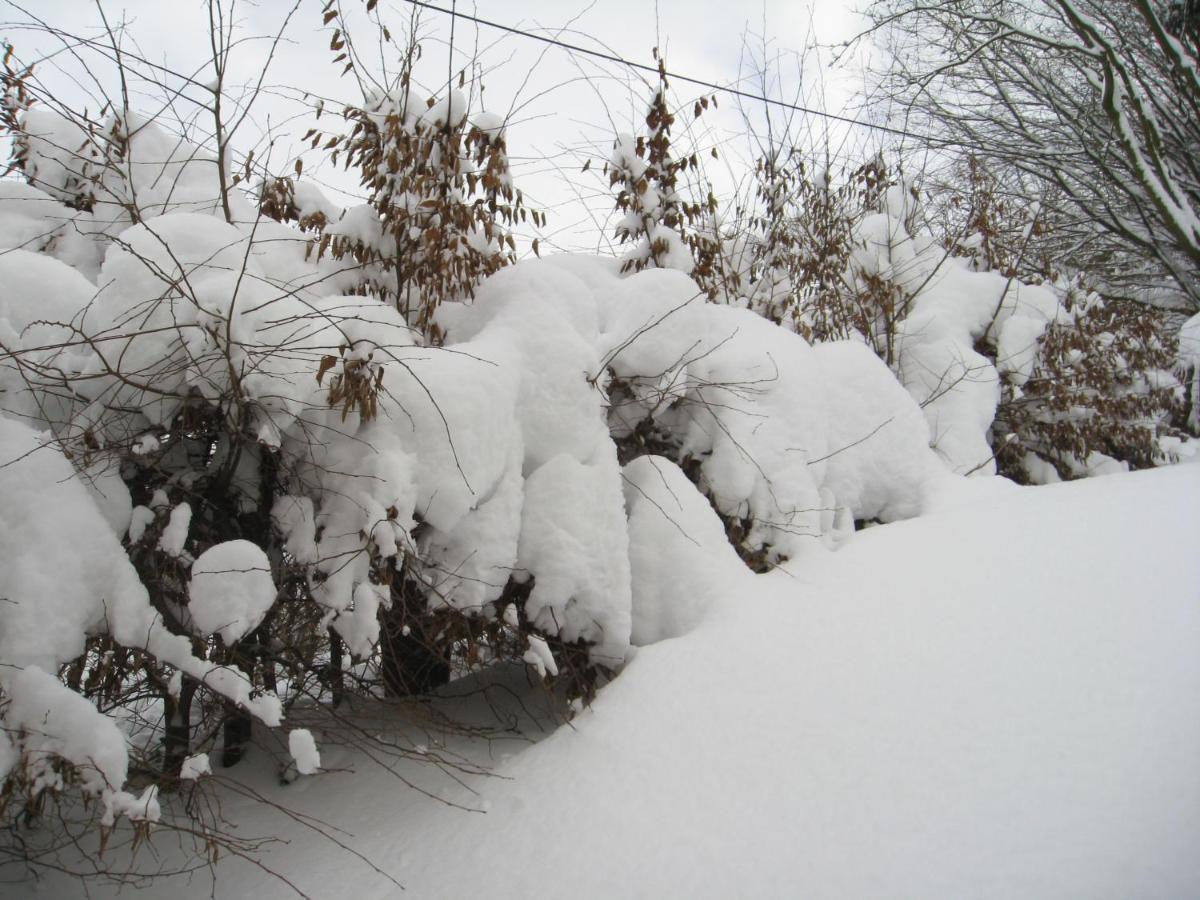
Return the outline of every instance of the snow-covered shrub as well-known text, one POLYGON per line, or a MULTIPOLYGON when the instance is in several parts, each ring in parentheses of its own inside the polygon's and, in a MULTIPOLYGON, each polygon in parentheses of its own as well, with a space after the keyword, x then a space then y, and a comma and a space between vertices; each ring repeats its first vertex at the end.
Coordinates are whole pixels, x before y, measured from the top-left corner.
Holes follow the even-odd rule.
POLYGON ((1036 358, 1028 378, 1021 380, 1010 373, 1002 382, 1002 394, 992 432, 1000 472, 1022 482, 1052 480, 1111 470, 1114 461, 1139 469, 1168 461, 1160 440, 1173 434, 1171 426, 1182 410, 1179 382, 1171 371, 1176 353, 1162 312, 1130 301, 1107 300, 1072 283, 1059 289, 1064 313, 1037 338, 1036 358))
POLYGON ((875 346, 885 349, 894 338, 896 322, 903 312, 904 297, 896 295, 895 284, 880 277, 872 255, 855 254, 861 238, 859 230, 863 220, 882 211, 888 189, 898 183, 894 173, 879 156, 848 172, 835 184, 829 167, 807 159, 794 149, 777 148, 773 154, 758 158, 755 167, 755 195, 751 213, 738 225, 733 256, 741 264, 734 295, 728 298, 804 335, 808 340, 825 341, 865 337, 875 346))
MULTIPOLYGON (((1078 268, 1079 260, 1062 256, 1054 206, 1028 202, 1029 189, 1010 171, 1007 184, 985 162, 971 155, 956 170, 963 185, 943 203, 954 215, 944 226, 965 237, 944 241, 953 252, 970 260, 971 269, 1029 283, 1041 283, 1052 290, 1062 306, 1051 325, 1037 335, 1033 370, 1020 366, 1002 372, 1000 401, 990 435, 1000 472, 1022 482, 1071 477, 1127 466, 1144 467, 1168 461, 1161 442, 1174 440, 1172 426, 1181 413, 1178 381, 1171 371, 1176 359, 1169 317, 1159 308, 1129 299, 1109 298, 1086 286, 1087 272, 1069 278, 1059 273, 1078 268)), ((998 357, 999 348, 988 331, 976 345, 988 357, 998 357)))
POLYGON ((797 179, 803 177, 803 163, 794 163, 796 152, 785 153, 780 149, 772 148, 756 160, 754 168, 754 190, 749 213, 744 213, 739 206, 722 244, 726 276, 721 301, 749 307, 775 323, 791 322, 798 300, 798 286, 795 279, 800 258, 798 247, 799 236, 795 218, 797 179))
POLYGON ((83 125, 44 103, 39 103, 25 83, 33 74, 33 66, 20 67, 15 63, 13 45, 4 43, 3 71, 0 75, 0 123, 12 142, 12 163, 25 173, 30 183, 75 210, 90 211, 94 205, 96 189, 94 182, 99 178, 102 161, 98 142, 88 128, 88 123, 83 125))
MULTIPOLYGON (((327 146, 364 174, 371 202, 343 210, 301 176, 234 168, 219 127, 198 144, 156 120, 119 108, 95 131, 79 126, 97 155, 54 157, 39 143, 15 144, 22 182, 0 182, 0 547, 0 771, 5 793, 35 807, 53 792, 73 786, 100 799, 100 825, 152 819, 182 781, 202 777, 209 754, 228 767, 248 753, 259 726, 276 727, 296 704, 315 711, 348 698, 423 692, 485 665, 519 661, 569 695, 588 695, 623 664, 631 644, 674 636, 695 625, 722 582, 715 576, 683 598, 671 572, 694 563, 693 538, 716 568, 734 552, 712 550, 724 524, 745 560, 766 569, 843 539, 858 518, 894 519, 918 513, 939 467, 919 408, 867 348, 847 341, 819 347, 745 309, 703 302, 707 291, 683 271, 575 255, 514 263, 506 226, 519 211, 498 123, 468 119, 458 93, 410 111, 404 77, 346 116, 359 129, 327 146), (88 210, 66 189, 81 175, 95 190, 88 210), (674 520, 683 541, 666 542, 659 512, 674 520)), ((298 769, 318 771, 319 751, 303 735, 291 741, 298 769)), ((649 156, 666 166, 666 120, 659 119, 649 156)), ((19 131, 37 105, 31 95, 5 124, 19 131)))
MULTIPOLYGON (((264 214, 315 231, 317 254, 359 263, 362 275, 354 290, 393 303, 411 325, 437 342, 434 312, 442 301, 468 299, 482 279, 515 260, 515 243, 508 229, 530 217, 537 225, 541 213, 527 209, 510 175, 503 118, 482 111, 470 116, 468 96, 449 87, 439 96, 423 97, 412 84, 412 66, 418 47, 410 45, 392 88, 368 90, 361 106, 348 106, 341 112, 349 132, 328 136, 312 128, 306 136, 314 149, 320 145, 357 173, 368 202, 335 216, 316 187, 288 178, 264 184, 261 202, 264 214)), ((345 51, 345 40, 338 28, 331 49, 345 51)), ((342 23, 331 3, 325 18, 342 23)))
MULTIPOLYGON (((772 565, 837 537, 858 517, 901 517, 919 510, 924 485, 938 470, 926 448, 925 423, 872 356, 829 356, 744 309, 706 304, 687 275, 655 268, 622 276, 617 262, 575 257, 506 267, 479 284, 473 304, 443 302, 432 318, 445 347, 427 347, 386 294, 342 294, 360 275, 347 261, 311 253, 311 233, 259 217, 244 196, 221 199, 217 173, 210 165, 177 167, 178 207, 160 190, 156 215, 94 233, 99 269, 8 248, 0 258, 8 286, 1 313, 8 547, 16 547, 20 565, 5 567, 6 774, 36 793, 88 755, 73 733, 33 735, 26 720, 44 700, 49 724, 59 715, 53 696, 83 694, 120 709, 125 697, 151 697, 163 712, 138 766, 173 786, 197 751, 219 747, 227 765, 243 754, 251 735, 249 715, 278 724, 282 705, 347 691, 346 656, 368 663, 392 690, 422 690, 472 666, 514 658, 590 691, 597 671, 618 669, 634 633, 634 581, 628 515, 644 519, 628 496, 616 446, 646 419, 662 430, 721 514, 742 526, 742 551, 772 565), (46 593, 55 593, 60 627, 34 641, 46 593), (84 570, 67 571, 55 560, 65 542, 84 570), (32 686, 35 664, 57 688, 32 686)), ((0 243, 23 244, 27 216, 70 222, 76 212, 29 186, 9 197, 24 216, 10 216, 0 243)), ((115 810, 137 811, 123 791, 126 754, 79 778, 115 810)), ((134 144, 164 147, 170 139, 155 122, 142 122, 134 144)), ((642 640, 676 631, 689 621, 681 612, 642 630, 642 640)), ((639 554, 647 610, 667 603, 639 554)), ((203 150, 174 137, 174 155, 204 161, 203 150)), ((687 511, 709 509, 699 493, 682 500, 687 511)), ((347 217, 325 209, 327 233, 347 217)), ((111 729, 88 728, 97 740, 117 741, 111 729)))
MULTIPOLYGON (((1020 260, 1025 241, 1037 232, 1037 212, 1020 211, 998 198, 998 188, 982 169, 973 169, 958 213, 972 233, 947 244, 922 227, 916 192, 878 160, 862 168, 838 191, 821 190, 808 179, 797 178, 793 275, 795 328, 817 341, 845 338, 866 342, 894 371, 925 411, 934 446, 959 473, 1000 471, 1022 481, 1054 479, 1104 470, 1101 464, 1147 466, 1168 460, 1160 445, 1178 411, 1178 380, 1171 375, 1174 342, 1162 314, 1143 305, 1101 299, 1065 278, 1039 283, 1017 276, 1031 269, 1020 260)), ((758 304, 751 307, 775 319, 779 314, 758 304)))
POLYGON ((1161 313, 1142 305, 1108 301, 1065 280, 1032 284, 1011 275, 979 269, 979 257, 948 257, 928 234, 911 236, 892 219, 891 258, 905 260, 906 274, 890 267, 913 297, 911 310, 899 325, 898 373, 927 411, 936 445, 960 471, 992 471, 998 459, 1003 472, 1026 482, 1087 474, 1110 456, 1123 465, 1146 466, 1166 461, 1157 443, 1167 432, 1177 404, 1178 381, 1169 373, 1175 353, 1161 313))
MULTIPOLYGON (((646 133, 636 137, 624 132, 615 138, 612 154, 605 166, 611 188, 616 191, 616 211, 622 215, 615 230, 620 244, 634 244, 623 258, 622 271, 639 271, 647 267, 672 268, 690 275, 709 297, 715 298, 723 287, 726 275, 720 243, 711 226, 718 206, 710 187, 702 200, 689 195, 689 189, 680 180, 700 177, 697 153, 676 156, 672 151, 671 128, 677 118, 670 108, 665 62, 656 47, 653 54, 658 63, 658 83, 645 117, 646 133)), ((692 112, 697 118, 716 101, 715 96, 697 99, 692 112)))

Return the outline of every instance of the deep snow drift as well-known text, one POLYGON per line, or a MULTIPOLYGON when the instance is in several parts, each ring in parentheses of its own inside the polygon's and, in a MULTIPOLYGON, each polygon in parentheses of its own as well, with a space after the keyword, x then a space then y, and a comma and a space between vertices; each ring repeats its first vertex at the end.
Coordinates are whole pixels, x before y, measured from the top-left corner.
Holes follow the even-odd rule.
MULTIPOLYGON (((794 571, 756 577, 730 567, 724 593, 691 633, 642 648, 591 708, 538 744, 442 738, 427 724, 424 736, 379 733, 380 740, 439 754, 463 753, 501 777, 467 776, 462 786, 431 766, 401 761, 397 771, 469 812, 420 795, 352 749, 335 746, 313 727, 325 771, 278 788, 267 752, 227 775, 254 781, 273 800, 341 829, 336 838, 395 877, 412 897, 730 897, 1179 897, 1200 895, 1200 597, 1200 466, 1185 466, 1024 490, 993 479, 947 484, 937 512, 855 534, 835 552, 809 555, 794 571)), ((262 860, 313 898, 398 896, 395 885, 342 849, 272 809, 220 791, 240 835, 277 835, 289 842, 267 849, 262 860)), ((240 860, 221 859, 217 895, 293 897, 288 886, 240 860)), ((157 883, 137 896, 210 896, 208 874, 157 883)), ((163 835, 155 846, 165 858, 138 857, 151 870, 169 863, 174 837, 163 835)), ((484 705, 477 696, 447 707, 466 715, 484 705)), ((63 896, 63 883, 50 882, 40 895, 63 896)))

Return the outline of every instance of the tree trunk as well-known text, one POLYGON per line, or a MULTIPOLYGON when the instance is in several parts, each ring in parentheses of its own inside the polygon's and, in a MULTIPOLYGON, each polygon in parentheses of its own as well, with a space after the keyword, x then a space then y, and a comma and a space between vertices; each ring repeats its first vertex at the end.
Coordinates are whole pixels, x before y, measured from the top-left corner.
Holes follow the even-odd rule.
POLYGON ((340 706, 345 696, 345 681, 343 668, 344 650, 344 642, 333 628, 328 628, 328 635, 330 654, 330 659, 328 667, 328 682, 334 707, 340 706))
POLYGON ((449 681, 450 667, 437 646, 433 635, 424 630, 425 598, 411 580, 402 576, 397 578, 392 590, 392 606, 384 614, 380 638, 381 660, 381 673, 388 696, 397 697, 428 693, 449 681))
POLYGON ((191 706, 198 682, 188 676, 182 676, 181 687, 178 697, 164 696, 165 727, 163 742, 163 760, 162 769, 163 775, 170 779, 177 779, 181 771, 184 762, 190 754, 191 722, 191 706))
POLYGON ((243 759, 252 734, 252 721, 251 716, 231 701, 225 701, 225 719, 223 725, 223 739, 222 766, 227 768, 235 765, 243 759))

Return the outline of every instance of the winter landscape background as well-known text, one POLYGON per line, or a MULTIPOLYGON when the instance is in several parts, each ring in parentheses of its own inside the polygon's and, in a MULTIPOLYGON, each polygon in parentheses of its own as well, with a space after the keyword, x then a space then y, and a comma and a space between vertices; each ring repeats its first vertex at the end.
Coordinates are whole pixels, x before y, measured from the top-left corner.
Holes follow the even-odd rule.
POLYGON ((868 3, 838 11, 787 3, 701 11, 603 2, 577 10, 342 1, 250 6, 213 0, 179 9, 6 5, 0 230, 0 894, 7 896, 497 896, 1180 897, 1200 892, 1200 709, 1200 450, 1200 5, 1187 0, 868 3))

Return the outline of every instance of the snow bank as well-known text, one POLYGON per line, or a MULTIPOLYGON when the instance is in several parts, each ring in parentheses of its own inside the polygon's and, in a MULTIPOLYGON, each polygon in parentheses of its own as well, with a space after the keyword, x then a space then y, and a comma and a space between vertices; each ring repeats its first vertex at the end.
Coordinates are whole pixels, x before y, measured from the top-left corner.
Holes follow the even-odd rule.
POLYGON ((487 872, 515 894, 562 888, 589 896, 977 896, 1181 897, 1200 890, 1200 868, 1192 849, 1200 829, 1200 722, 1191 708, 1200 677, 1194 647, 1200 632, 1200 569, 1191 548, 1200 540, 1200 474, 1181 468, 1015 492, 1008 499, 864 532, 800 577, 768 576, 725 600, 701 628, 682 639, 645 648, 587 714, 508 764, 481 791, 489 813, 477 822, 432 810, 415 825, 397 873, 409 890, 470 894, 481 884, 469 863, 447 872, 436 849, 503 861, 487 872), (538 869, 546 853, 561 863, 555 873, 538 869), (502 837, 516 831, 529 839, 514 847, 502 837), (601 836, 580 846, 578 833, 601 836), (598 854, 613 865, 590 865, 598 854))
MULTIPOLYGON (((456 896, 567 893, 590 897, 981 897, 1179 898, 1200 894, 1200 864, 1193 849, 1200 830, 1200 726, 1193 699, 1200 690, 1198 565, 1200 469, 1183 466, 1041 488, 1017 488, 1001 479, 956 480, 954 509, 858 533, 836 553, 816 554, 803 574, 748 578, 685 637, 641 648, 625 671, 572 723, 460 789, 418 779, 432 767, 414 761, 397 772, 439 794, 420 797, 382 769, 326 776, 300 792, 276 786, 273 768, 252 783, 293 810, 354 832, 354 847, 417 896, 456 896)), ((392 896, 396 886, 302 826, 265 805, 223 797, 245 833, 280 836, 262 861, 313 897, 392 896)), ((222 858, 216 881, 262 897, 288 890, 252 862, 222 858)), ((492 766, 498 749, 494 738, 446 748, 492 766)), ((177 890, 182 898, 210 896, 211 883, 198 878, 177 890)), ((654 461, 637 462, 648 477, 654 461)))

